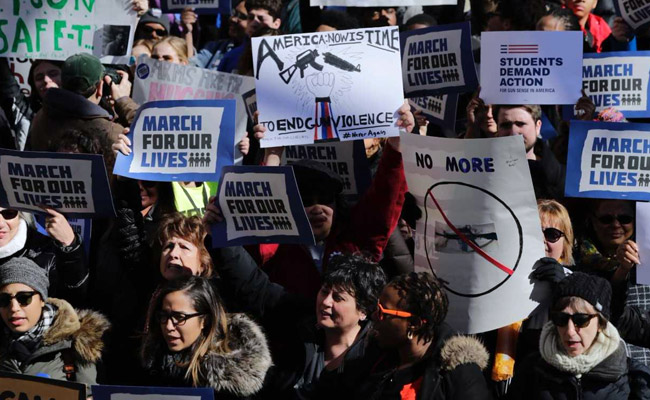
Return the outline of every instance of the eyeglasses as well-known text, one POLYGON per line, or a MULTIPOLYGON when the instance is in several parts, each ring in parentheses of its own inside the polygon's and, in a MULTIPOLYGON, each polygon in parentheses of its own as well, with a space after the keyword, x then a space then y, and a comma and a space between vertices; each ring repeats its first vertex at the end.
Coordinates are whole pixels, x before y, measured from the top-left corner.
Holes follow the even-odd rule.
POLYGON ((326 205, 330 205, 336 203, 336 195, 331 192, 323 191, 316 191, 318 192, 310 191, 300 192, 302 202, 304 207, 309 207, 317 204, 326 205))
POLYGON ((167 36, 168 32, 164 29, 156 29, 150 26, 145 25, 142 29, 147 34, 151 34, 155 32, 158 36, 167 36))
POLYGON ((595 218, 597 218, 597 219, 601 224, 608 225, 612 224, 617 219, 619 223, 623 225, 632 223, 634 221, 634 217, 630 215, 616 215, 606 214, 608 215, 603 215, 595 218))
POLYGON ((0 215, 6 220, 10 220, 16 218, 18 215, 19 211, 14 209, 5 209, 0 211, 0 215))
POLYGON ((543 230, 544 237, 547 242, 551 243, 555 243, 562 238, 562 237, 566 235, 561 231, 555 228, 547 228, 543 230))
POLYGON ((230 14, 231 18, 235 18, 241 20, 246 20, 248 19, 248 15, 241 12, 235 9, 233 9, 230 14))
POLYGON ((384 320, 385 316, 385 315, 396 316, 394 317, 405 318, 409 318, 413 316, 413 314, 409 312, 404 311, 387 309, 383 308, 381 304, 379 302, 377 303, 378 307, 377 319, 380 321, 384 320))
POLYGON ((170 312, 161 311, 156 314, 158 321, 162 324, 166 324, 170 318, 174 327, 183 326, 187 320, 195 317, 205 315, 204 313, 200 313, 186 314, 175 312, 170 312))
POLYGON ((141 180, 140 183, 144 188, 152 188, 156 186, 157 182, 153 181, 141 180))
POLYGON ((570 314, 562 312, 552 312, 550 318, 554 325, 558 327, 566 327, 570 318, 576 328, 584 328, 589 325, 591 319, 598 316, 598 314, 590 314, 580 313, 570 314))
POLYGON ((10 305, 13 298, 15 298, 20 305, 20 306, 25 307, 31 304, 34 295, 39 292, 33 291, 22 291, 15 294, 16 295, 11 295, 7 293, 0 293, 0 308, 4 308, 10 305))

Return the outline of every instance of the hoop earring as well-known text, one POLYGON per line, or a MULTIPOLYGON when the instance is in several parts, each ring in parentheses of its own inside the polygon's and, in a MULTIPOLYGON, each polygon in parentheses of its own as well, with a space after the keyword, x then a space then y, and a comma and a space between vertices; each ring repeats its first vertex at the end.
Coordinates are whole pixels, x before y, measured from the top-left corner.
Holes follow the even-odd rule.
POLYGON ((407 333, 407 337, 410 341, 411 340, 413 339, 413 331, 411 330, 410 329, 407 333))

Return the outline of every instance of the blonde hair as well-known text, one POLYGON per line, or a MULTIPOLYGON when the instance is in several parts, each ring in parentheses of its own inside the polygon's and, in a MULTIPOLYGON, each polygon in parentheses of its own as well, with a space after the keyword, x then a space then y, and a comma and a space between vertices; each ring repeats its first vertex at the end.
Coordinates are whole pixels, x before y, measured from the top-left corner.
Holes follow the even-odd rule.
POLYGON ((564 265, 574 265, 573 253, 574 235, 570 218, 568 212, 564 206, 555 200, 540 199, 537 203, 538 205, 538 210, 542 224, 546 222, 557 227, 564 233, 563 240, 563 248, 560 260, 557 260, 564 265))
POLYGON ((162 44, 168 44, 175 52, 178 57, 180 62, 185 63, 189 62, 187 43, 184 39, 174 36, 167 36, 160 40, 155 43, 152 48, 152 53, 154 48, 162 44))
POLYGON ((138 46, 143 46, 147 48, 150 56, 153 51, 153 47, 157 44, 158 40, 152 39, 139 39, 135 41, 134 42, 132 48, 132 49, 138 46))

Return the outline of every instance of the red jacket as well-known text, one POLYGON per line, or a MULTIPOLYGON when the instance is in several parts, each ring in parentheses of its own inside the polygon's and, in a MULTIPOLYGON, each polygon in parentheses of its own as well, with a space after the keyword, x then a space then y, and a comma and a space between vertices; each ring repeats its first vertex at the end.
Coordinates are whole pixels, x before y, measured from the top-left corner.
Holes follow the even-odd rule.
MULTIPOLYGON (((349 221, 338 219, 335 213, 333 230, 326 240, 323 258, 323 271, 326 270, 327 262, 332 254, 338 252, 346 254, 357 252, 363 252, 375 261, 379 261, 390 235, 397 225, 401 212, 407 187, 401 153, 397 151, 388 143, 385 148, 376 174, 370 187, 355 206, 351 209, 349 221)), ((321 276, 307 247, 296 245, 261 244, 263 245, 247 248, 261 267, 269 276, 270 280, 283 286, 290 292, 303 295, 308 298, 315 298, 321 286, 321 276)))
POLYGON ((583 33, 586 33, 585 29, 586 27, 593 38, 592 48, 599 54, 602 50, 602 45, 605 40, 611 35, 611 28, 603 18, 592 13, 590 13, 586 24, 582 29, 583 33))

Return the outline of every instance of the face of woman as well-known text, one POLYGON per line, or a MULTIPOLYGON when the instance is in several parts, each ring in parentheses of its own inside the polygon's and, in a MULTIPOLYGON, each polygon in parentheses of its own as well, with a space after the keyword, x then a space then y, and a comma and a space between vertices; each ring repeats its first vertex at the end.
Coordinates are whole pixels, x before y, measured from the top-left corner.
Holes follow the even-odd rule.
POLYGON ((181 61, 178 55, 174 49, 167 43, 158 43, 153 49, 151 57, 158 60, 162 60, 170 62, 176 64, 187 64, 187 61, 181 61))
POLYGON ((34 292, 33 288, 21 283, 14 283, 3 286, 0 290, 0 297, 13 296, 19 296, 11 299, 9 303, 6 307, 0 307, 0 314, 5 325, 14 333, 23 333, 28 331, 36 325, 40 320, 44 303, 39 294, 37 293, 30 297, 27 293, 34 292), (22 305, 17 301, 24 297, 24 301, 30 304, 22 305))
POLYGON ((545 253, 546 257, 550 257, 555 259, 556 261, 561 262, 562 255, 564 248, 565 239, 564 236, 560 236, 554 243, 555 237, 551 234, 547 233, 546 229, 552 228, 562 232, 561 227, 557 224, 542 216, 542 230, 544 233, 544 237, 545 253))
POLYGON ((360 320, 365 320, 366 315, 357 309, 356 301, 353 295, 341 289, 322 286, 317 296, 316 306, 317 324, 321 327, 346 331, 354 327, 358 326, 360 320))
POLYGON ((156 183, 148 181, 146 182, 142 181, 138 181, 139 191, 140 189, 141 205, 142 209, 144 209, 155 204, 158 199, 158 188, 156 183))
POLYGON ((132 49, 132 56, 136 58, 137 59, 140 55, 145 54, 150 57, 151 57, 151 52, 147 46, 141 45, 137 45, 139 46, 134 46, 132 49))
MULTIPOLYGON (((408 341, 407 337, 407 333, 409 326, 408 319, 390 315, 384 315, 378 310, 375 314, 373 320, 376 340, 381 348, 395 348, 408 341)), ((380 295, 379 302, 384 309, 407 311, 400 306, 401 299, 397 290, 392 286, 386 286, 380 295)))
POLYGON ((613 251, 632 236, 634 231, 634 213, 631 205, 627 202, 614 200, 605 200, 600 202, 591 218, 591 219, 598 242, 607 250, 613 251))
POLYGON ((6 245, 14 238, 18 231, 20 220, 18 213, 15 213, 14 217, 14 210, 5 209, 0 207, 0 249, 6 245))
MULTIPOLYGON (((598 317, 590 318, 588 325, 581 328, 576 326, 573 321, 569 318, 567 325, 562 327, 556 326, 560 339, 564 348, 569 355, 573 357, 582 354, 589 349, 595 340, 599 330, 598 317)), ((578 313, 591 314, 596 314, 595 310, 591 304, 585 302, 582 307, 575 307, 571 304, 561 311, 571 315, 578 313)))
POLYGON ((199 248, 191 242, 181 238, 173 237, 164 244, 162 251, 160 263, 160 271, 162 275, 167 281, 184 275, 200 275, 203 271, 199 248))
POLYGON ((164 297, 159 315, 159 319, 163 337, 169 350, 173 352, 177 352, 185 349, 191 346, 200 336, 205 322, 203 316, 190 316, 197 313, 191 299, 185 291, 177 291, 168 294, 164 297))
POLYGON ((46 91, 51 88, 59 88, 61 85, 61 69, 53 64, 46 62, 42 62, 33 70, 33 75, 35 86, 41 98, 44 96, 46 91))

